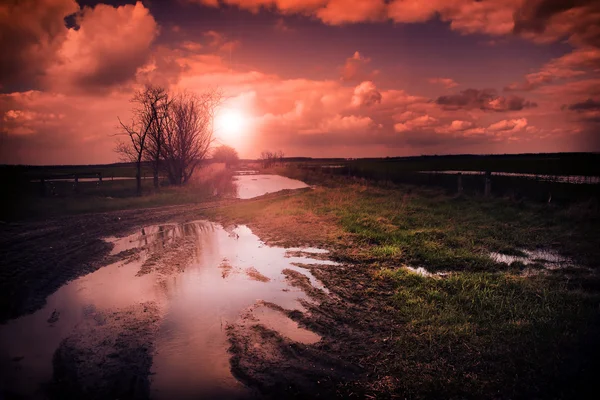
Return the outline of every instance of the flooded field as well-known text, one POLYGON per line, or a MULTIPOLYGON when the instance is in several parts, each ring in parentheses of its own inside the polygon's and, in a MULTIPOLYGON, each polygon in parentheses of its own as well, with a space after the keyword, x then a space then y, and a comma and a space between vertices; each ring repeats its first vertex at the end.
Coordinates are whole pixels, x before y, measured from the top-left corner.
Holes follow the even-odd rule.
POLYGON ((227 329, 233 326, 244 328, 259 324, 277 332, 292 341, 307 344, 317 343, 321 337, 288 318, 282 310, 306 311, 301 302, 315 302, 292 280, 304 276, 315 290, 326 291, 323 285, 302 264, 336 265, 325 259, 326 250, 311 248, 286 248, 266 246, 247 226, 226 227, 207 221, 196 221, 190 223, 147 226, 126 237, 105 239, 114 245, 109 257, 116 262, 70 282, 48 297, 46 306, 33 314, 24 316, 0 326, 0 388, 7 393, 33 398, 46 398, 48 392, 75 394, 95 393, 95 397, 111 393, 122 393, 125 386, 130 394, 148 395, 155 399, 192 398, 243 398, 251 394, 231 373, 227 329))
POLYGON ((282 190, 299 189, 308 187, 308 185, 301 181, 277 175, 268 175, 247 173, 243 173, 234 177, 234 179, 238 189, 237 197, 241 199, 248 199, 271 193, 277 192, 282 190))

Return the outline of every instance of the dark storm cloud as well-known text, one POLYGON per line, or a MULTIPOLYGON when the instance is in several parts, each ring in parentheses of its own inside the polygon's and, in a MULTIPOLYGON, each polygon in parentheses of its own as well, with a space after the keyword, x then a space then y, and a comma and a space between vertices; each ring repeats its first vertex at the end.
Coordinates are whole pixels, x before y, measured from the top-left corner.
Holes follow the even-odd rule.
POLYGON ((568 106, 567 109, 573 111, 580 111, 578 112, 587 111, 600 111, 600 101, 596 101, 590 98, 586 99, 588 100, 582 102, 574 103, 568 106))
POLYGON ((436 101, 437 104, 448 110, 467 109, 479 108, 479 109, 499 112, 514 111, 530 108, 537 107, 536 103, 528 101, 519 96, 499 96, 496 90, 492 89, 485 89, 481 90, 475 89, 466 89, 458 94, 441 96, 436 101))

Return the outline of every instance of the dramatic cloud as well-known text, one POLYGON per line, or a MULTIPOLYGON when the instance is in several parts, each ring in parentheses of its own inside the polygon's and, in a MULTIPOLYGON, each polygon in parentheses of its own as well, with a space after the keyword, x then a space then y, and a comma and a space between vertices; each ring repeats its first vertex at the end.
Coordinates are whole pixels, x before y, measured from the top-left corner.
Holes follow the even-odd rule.
POLYGON ((546 0, 525 0, 522 5, 515 13, 514 33, 528 35, 539 41, 554 41, 567 36, 571 43, 579 46, 583 45, 600 46, 600 32, 598 28, 600 24, 600 3, 595 0, 576 0, 568 1, 546 0))
POLYGON ((35 86, 38 78, 45 73, 46 68, 54 59, 56 51, 60 48, 67 35, 67 29, 64 22, 65 17, 78 11, 79 7, 75 0, 23 0, 21 1, 3 1, 0 6, 0 90, 5 91, 13 89, 27 89, 35 86))
POLYGON ((186 1, 216 7, 222 4, 231 5, 257 13, 261 8, 276 11, 284 15, 299 14, 314 17, 327 24, 336 25, 365 22, 371 22, 391 20, 395 22, 408 23, 424 22, 437 16, 442 20, 450 23, 451 29, 466 33, 484 33, 496 35, 511 33, 514 27, 513 14, 521 4, 523 0, 490 0, 484 1, 462 0, 433 0, 425 2, 420 0, 395 0, 389 1, 377 0, 199 0, 188 0, 186 1))
POLYGON ((176 1, 168 7, 181 8, 161 16, 160 28, 152 14, 163 10, 162 2, 135 3, 118 7, 104 4, 81 9, 74 0, 14 0, 0 6, 0 84, 5 94, 0 94, 0 136, 3 162, 56 163, 117 161, 113 150, 118 116, 127 119, 132 91, 147 82, 164 86, 173 91, 199 92, 218 86, 226 96, 226 106, 248 117, 245 131, 238 136, 218 140, 235 146, 243 157, 257 157, 261 150, 277 148, 291 155, 326 156, 370 156, 460 152, 502 152, 564 150, 557 143, 569 145, 577 134, 598 132, 600 117, 600 48, 596 40, 598 7, 591 1, 462 0, 187 0, 213 7, 224 7, 221 13, 176 1), (520 61, 510 57, 531 47, 564 39, 571 46, 570 53, 562 43, 541 47, 520 61), (437 35, 447 34, 449 29, 462 34, 483 34, 487 36, 466 39, 454 34, 432 45, 430 29, 437 35), (312 30, 335 34, 335 49, 326 41, 316 43, 312 30), (526 98, 490 89, 472 89, 483 86, 528 91, 526 98), (436 19, 445 23, 402 29, 395 24, 414 24, 436 19), (243 19, 244 30, 230 29, 230 15, 243 19), (380 23, 363 42, 364 22, 380 23), (399 40, 392 34, 422 29, 423 33, 399 40), (493 49, 482 44, 492 39, 496 45, 493 49), (510 39, 515 33, 528 41, 510 39), (174 20, 185 11, 186 18, 174 20), (235 64, 229 57, 233 49, 235 64))
POLYGON ((447 89, 450 89, 458 86, 459 84, 452 79, 450 78, 431 78, 427 81, 432 84, 437 84, 441 85, 447 89))
POLYGON ((85 7, 76 19, 78 29, 69 29, 66 38, 57 54, 57 59, 48 69, 46 81, 48 85, 59 90, 70 87, 77 90, 102 89, 112 86, 126 83, 134 78, 138 69, 146 63, 150 56, 150 46, 157 33, 157 26, 155 20, 140 1, 133 5, 128 5, 115 8, 111 6, 100 4, 93 8, 85 7))
POLYGON ((482 110, 488 110, 500 112, 521 110, 528 108, 537 107, 536 103, 528 101, 521 97, 517 96, 499 96, 494 89, 485 89, 481 90, 473 89, 466 89, 459 94, 440 96, 435 102, 444 108, 449 110, 478 108, 482 110))

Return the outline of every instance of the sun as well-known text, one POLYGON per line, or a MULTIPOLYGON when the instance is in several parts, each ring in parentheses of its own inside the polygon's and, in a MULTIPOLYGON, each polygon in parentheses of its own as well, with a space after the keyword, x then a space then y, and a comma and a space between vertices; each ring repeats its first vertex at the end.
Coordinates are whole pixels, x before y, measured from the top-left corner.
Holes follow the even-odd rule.
POLYGON ((216 134, 223 139, 234 139, 242 136, 247 125, 247 118, 240 110, 232 109, 223 109, 218 112, 215 122, 216 134))

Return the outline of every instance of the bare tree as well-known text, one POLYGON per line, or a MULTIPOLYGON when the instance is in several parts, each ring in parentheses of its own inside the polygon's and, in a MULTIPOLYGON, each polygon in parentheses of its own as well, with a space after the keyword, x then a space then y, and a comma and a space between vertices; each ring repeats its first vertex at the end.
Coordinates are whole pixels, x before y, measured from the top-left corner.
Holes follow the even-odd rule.
POLYGON ((267 150, 261 152, 260 159, 263 163, 263 168, 267 168, 271 166, 272 161, 273 157, 273 153, 267 150))
POLYGON ((163 100, 165 93, 163 89, 148 85, 143 89, 136 92, 131 101, 134 104, 132 112, 132 118, 130 124, 126 124, 119 120, 123 135, 128 135, 129 141, 118 141, 116 151, 125 159, 136 163, 136 192, 139 197, 142 193, 141 178, 141 170, 142 160, 146 150, 146 145, 148 134, 156 120, 157 116, 157 105, 163 100))
POLYGON ((263 167, 266 168, 276 164, 277 162, 282 163, 283 161, 284 155, 283 151, 279 150, 280 151, 262 151, 260 157, 260 159, 263 163, 263 167))
POLYGON ((167 127, 169 116, 171 100, 167 91, 160 87, 153 87, 151 93, 156 102, 151 105, 154 120, 150 127, 146 144, 146 148, 144 160, 150 162, 152 166, 153 176, 153 182, 155 189, 159 189, 159 175, 162 165, 162 155, 165 138, 165 131, 167 127))
POLYGON ((215 111, 222 100, 222 95, 220 91, 214 90, 199 95, 188 93, 184 93, 177 96, 171 101, 164 132, 164 144, 162 148, 162 155, 165 163, 165 167, 170 183, 179 185, 184 184, 189 180, 197 166, 207 157, 210 147, 214 140, 214 119, 215 111))
POLYGON ((212 157, 214 161, 218 162, 222 162, 226 164, 226 168, 230 168, 230 166, 236 164, 239 160, 239 156, 237 152, 233 147, 225 145, 216 148, 213 153, 212 157))

